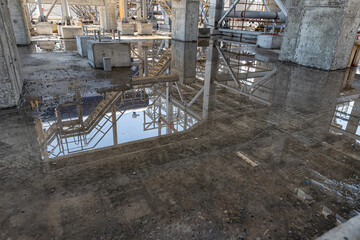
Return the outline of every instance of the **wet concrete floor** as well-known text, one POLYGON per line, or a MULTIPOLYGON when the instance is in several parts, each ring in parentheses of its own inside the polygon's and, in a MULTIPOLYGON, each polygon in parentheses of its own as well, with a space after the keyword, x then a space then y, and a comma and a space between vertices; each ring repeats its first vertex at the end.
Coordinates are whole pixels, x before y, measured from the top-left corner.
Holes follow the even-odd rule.
MULTIPOLYGON (((360 155, 358 150, 360 141, 359 119, 360 113, 359 96, 360 90, 357 69, 327 72, 272 61, 277 53, 254 51, 225 43, 219 47, 237 76, 247 71, 237 88, 220 54, 216 55, 217 47, 211 44, 195 48, 197 81, 187 84, 170 82, 138 84, 131 78, 136 74, 130 69, 121 69, 108 73, 90 68, 86 61, 73 52, 34 52, 21 49, 25 86, 22 108, 0 110, 0 239, 278 239, 313 239, 360 212, 360 155), (209 69, 216 69, 216 81, 209 79, 209 69), (265 80, 259 70, 267 73, 277 70, 265 80), (252 77, 251 72, 260 73, 260 77, 252 77)), ((173 44, 172 56, 189 48, 189 55, 193 54, 193 47, 173 44)), ((192 72, 188 65, 184 71, 187 75, 192 72)))

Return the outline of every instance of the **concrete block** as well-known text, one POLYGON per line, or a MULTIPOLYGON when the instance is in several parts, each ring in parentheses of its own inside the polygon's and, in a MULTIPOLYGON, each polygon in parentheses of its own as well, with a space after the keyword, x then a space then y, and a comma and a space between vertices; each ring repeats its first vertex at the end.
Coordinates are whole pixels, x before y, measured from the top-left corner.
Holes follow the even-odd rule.
POLYGON ((60 34, 61 38, 70 39, 75 39, 77 35, 81 35, 83 32, 82 33, 82 28, 77 26, 61 26, 60 29, 60 34))
POLYGON ((152 27, 153 27, 151 23, 137 23, 137 30, 139 35, 152 35, 152 27))
POLYGON ((280 49, 283 40, 283 36, 279 35, 267 34, 262 34, 257 36, 257 46, 262 47, 260 48, 275 49, 280 49))
POLYGON ((201 38, 209 38, 211 34, 210 33, 210 28, 199 28, 198 31, 198 37, 201 38))
POLYGON ((40 22, 36 24, 36 31, 38 35, 52 35, 53 33, 52 24, 47 22, 40 22))
POLYGON ((94 41, 88 41, 88 56, 89 64, 94 68, 103 68, 103 57, 111 57, 111 67, 129 67, 131 66, 130 43, 124 43, 116 41, 108 41, 104 42, 94 41))
POLYGON ((76 52, 77 50, 77 45, 75 40, 63 40, 62 43, 64 47, 64 50, 69 51, 76 52))
MULTIPOLYGON (((77 51, 81 57, 87 57, 88 55, 88 41, 92 41, 94 40, 94 36, 92 35, 77 35, 76 38, 77 51)), ((101 36, 102 40, 111 40, 111 37, 107 36, 101 36)))
POLYGON ((127 23, 121 23, 119 29, 121 31, 121 35, 134 35, 135 28, 135 24, 127 23))
POLYGON ((153 40, 149 40, 147 41, 139 42, 138 45, 140 47, 149 47, 153 46, 153 40))
POLYGON ((111 58, 109 57, 104 57, 103 59, 103 63, 104 71, 111 71, 112 67, 111 69, 111 58))

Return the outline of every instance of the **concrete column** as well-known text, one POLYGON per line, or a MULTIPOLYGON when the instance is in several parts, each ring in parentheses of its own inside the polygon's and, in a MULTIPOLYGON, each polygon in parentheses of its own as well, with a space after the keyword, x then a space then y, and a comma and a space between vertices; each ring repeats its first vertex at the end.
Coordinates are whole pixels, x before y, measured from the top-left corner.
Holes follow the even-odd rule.
MULTIPOLYGON (((167 84, 166 95, 166 119, 169 124, 174 121, 173 111, 174 111, 172 102, 170 100, 173 89, 173 83, 165 83, 167 84)), ((167 125, 166 128, 166 134, 168 134, 172 133, 172 131, 169 125, 167 125)))
POLYGON ((27 5, 25 1, 23 0, 8 0, 8 5, 9 7, 11 20, 16 40, 17 45, 26 45, 30 44, 31 40, 29 24, 29 13, 27 5))
POLYGON ((16 106, 18 105, 23 85, 23 79, 20 66, 18 50, 17 50, 15 38, 8 7, 7 0, 0 0, 0 27, 1 31, 0 38, 0 101, 0 108, 4 108, 16 106))
POLYGON ((208 48, 206 54, 205 76, 204 83, 203 103, 202 118, 205 119, 211 117, 211 111, 212 113, 215 109, 216 97, 216 92, 217 86, 214 82, 216 78, 218 70, 219 62, 219 53, 217 49, 215 44, 218 44, 216 43, 211 40, 208 48))
POLYGON ((105 6, 102 6, 100 7, 99 8, 100 22, 100 26, 101 28, 105 28, 106 26, 106 13, 105 6))
POLYGON ((116 0, 105 0, 105 26, 104 26, 106 31, 117 30, 117 18, 116 14, 117 2, 116 0))
POLYGON ((209 16, 208 21, 209 19, 209 27, 212 28, 212 34, 217 34, 218 32, 217 30, 216 32, 218 22, 221 18, 223 14, 224 4, 224 0, 210 0, 209 16))
POLYGON ((142 0, 142 21, 140 22, 146 23, 148 22, 147 15, 147 0, 142 0))
POLYGON ((333 70, 346 68, 355 39, 356 33, 360 23, 360 5, 358 0, 333 0, 311 1, 305 1, 291 0, 289 4, 288 15, 286 26, 286 30, 281 49, 279 60, 293 62, 302 65, 314 67, 327 70, 333 70))
POLYGON ((198 35, 198 28, 199 6, 199 0, 181 0, 177 1, 173 1, 172 4, 173 18, 172 35, 172 39, 183 41, 197 41, 198 35))
POLYGON ((127 0, 120 0, 119 3, 120 19, 121 22, 124 23, 128 23, 128 10, 127 6, 128 4, 127 0))

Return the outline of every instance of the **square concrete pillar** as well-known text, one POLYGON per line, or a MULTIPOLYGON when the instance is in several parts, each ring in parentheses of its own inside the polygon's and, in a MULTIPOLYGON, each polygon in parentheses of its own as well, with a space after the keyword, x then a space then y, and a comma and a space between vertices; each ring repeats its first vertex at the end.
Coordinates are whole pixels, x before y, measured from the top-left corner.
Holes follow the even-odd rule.
MULTIPOLYGON (((88 41, 92 41, 94 40, 94 36, 92 35, 77 35, 76 37, 77 51, 81 57, 87 57, 88 55, 88 41)), ((111 40, 111 37, 107 36, 101 36, 101 39, 111 40)))
POLYGON ((106 41, 102 42, 96 41, 88 41, 88 56, 89 64, 94 68, 103 68, 103 57, 111 57, 111 67, 129 67, 131 66, 130 43, 124 43, 116 41, 106 41))
POLYGON ((52 35, 53 33, 53 31, 52 24, 47 22, 40 22, 36 24, 36 31, 38 35, 52 35))
POLYGON ((19 58, 18 50, 16 46, 16 42, 8 7, 7 0, 0 0, 0 16, 2 16, 2 21, 0 21, 0 30, 1 28, 0 40, 1 44, 0 45, 0 108, 5 108, 17 106, 19 102, 22 91, 23 84, 23 80, 19 58))
POLYGON ((179 0, 177 1, 172 1, 173 20, 172 33, 172 39, 182 41, 197 41, 198 37, 198 28, 199 6, 199 0, 179 0))
POLYGON ((346 68, 360 22, 360 5, 358 0, 333 0, 305 1, 291 0, 289 3, 289 8, 285 34, 281 49, 279 60, 293 62, 302 65, 314 67, 322 69, 331 70, 346 68))
POLYGON ((152 35, 152 24, 150 23, 137 23, 137 28, 139 36, 140 35, 152 35))
POLYGON ((60 34, 61 38, 70 39, 75 39, 77 35, 82 35, 82 27, 76 26, 61 26, 60 29, 60 34))
POLYGON ((121 31, 121 35, 134 35, 135 27, 135 25, 131 23, 120 23, 119 30, 121 31))
POLYGON ((282 35, 270 34, 262 34, 257 36, 257 46, 268 49, 280 49, 283 40, 283 36, 282 35))
POLYGON ((178 41, 172 40, 172 46, 171 69, 171 73, 179 76, 179 82, 186 84, 195 82, 196 78, 196 64, 197 42, 188 42, 178 41))
POLYGON ((29 14, 29 10, 25 1, 21 0, 8 0, 10 14, 13 28, 16 40, 16 43, 20 45, 25 45, 30 44, 31 40, 30 31, 30 23, 28 19, 30 19, 29 14))

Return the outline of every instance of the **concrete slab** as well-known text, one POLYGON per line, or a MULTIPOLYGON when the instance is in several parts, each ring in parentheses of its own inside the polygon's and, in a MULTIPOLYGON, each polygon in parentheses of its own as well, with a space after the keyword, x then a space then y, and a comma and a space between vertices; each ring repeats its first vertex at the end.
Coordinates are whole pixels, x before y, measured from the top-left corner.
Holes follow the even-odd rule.
POLYGON ((52 35, 53 33, 52 24, 47 22, 40 22, 36 24, 36 31, 38 35, 52 35))
POLYGON ((82 28, 78 26, 61 26, 60 29, 60 34, 61 38, 70 39, 75 39, 77 35, 81 35, 83 32, 82 33, 82 28))
POLYGON ((269 34, 261 34, 263 35, 258 35, 257 40, 257 46, 262 47, 260 48, 275 49, 280 49, 283 40, 283 36, 279 35, 269 34))
POLYGON ((119 29, 121 31, 121 35, 134 35, 135 29, 135 24, 127 23, 121 23, 119 29))
MULTIPOLYGON (((92 35, 77 35, 76 37, 77 51, 81 57, 87 57, 88 55, 88 41, 92 41, 94 40, 94 36, 92 35)), ((107 36, 102 36, 102 39, 111 40, 111 37, 107 36)))
POLYGON ((323 235, 320 237, 316 239, 318 240, 333 240, 354 239, 360 239, 360 215, 359 215, 352 218, 351 219, 335 228, 334 228, 323 235))
POLYGON ((152 35, 152 31, 153 27, 151 23, 137 23, 137 30, 139 35, 152 35))
POLYGON ((103 57, 111 57, 111 67, 130 67, 131 65, 130 47, 130 43, 125 43, 114 41, 103 42, 95 41, 88 41, 88 60, 90 65, 94 68, 103 68, 103 57))

